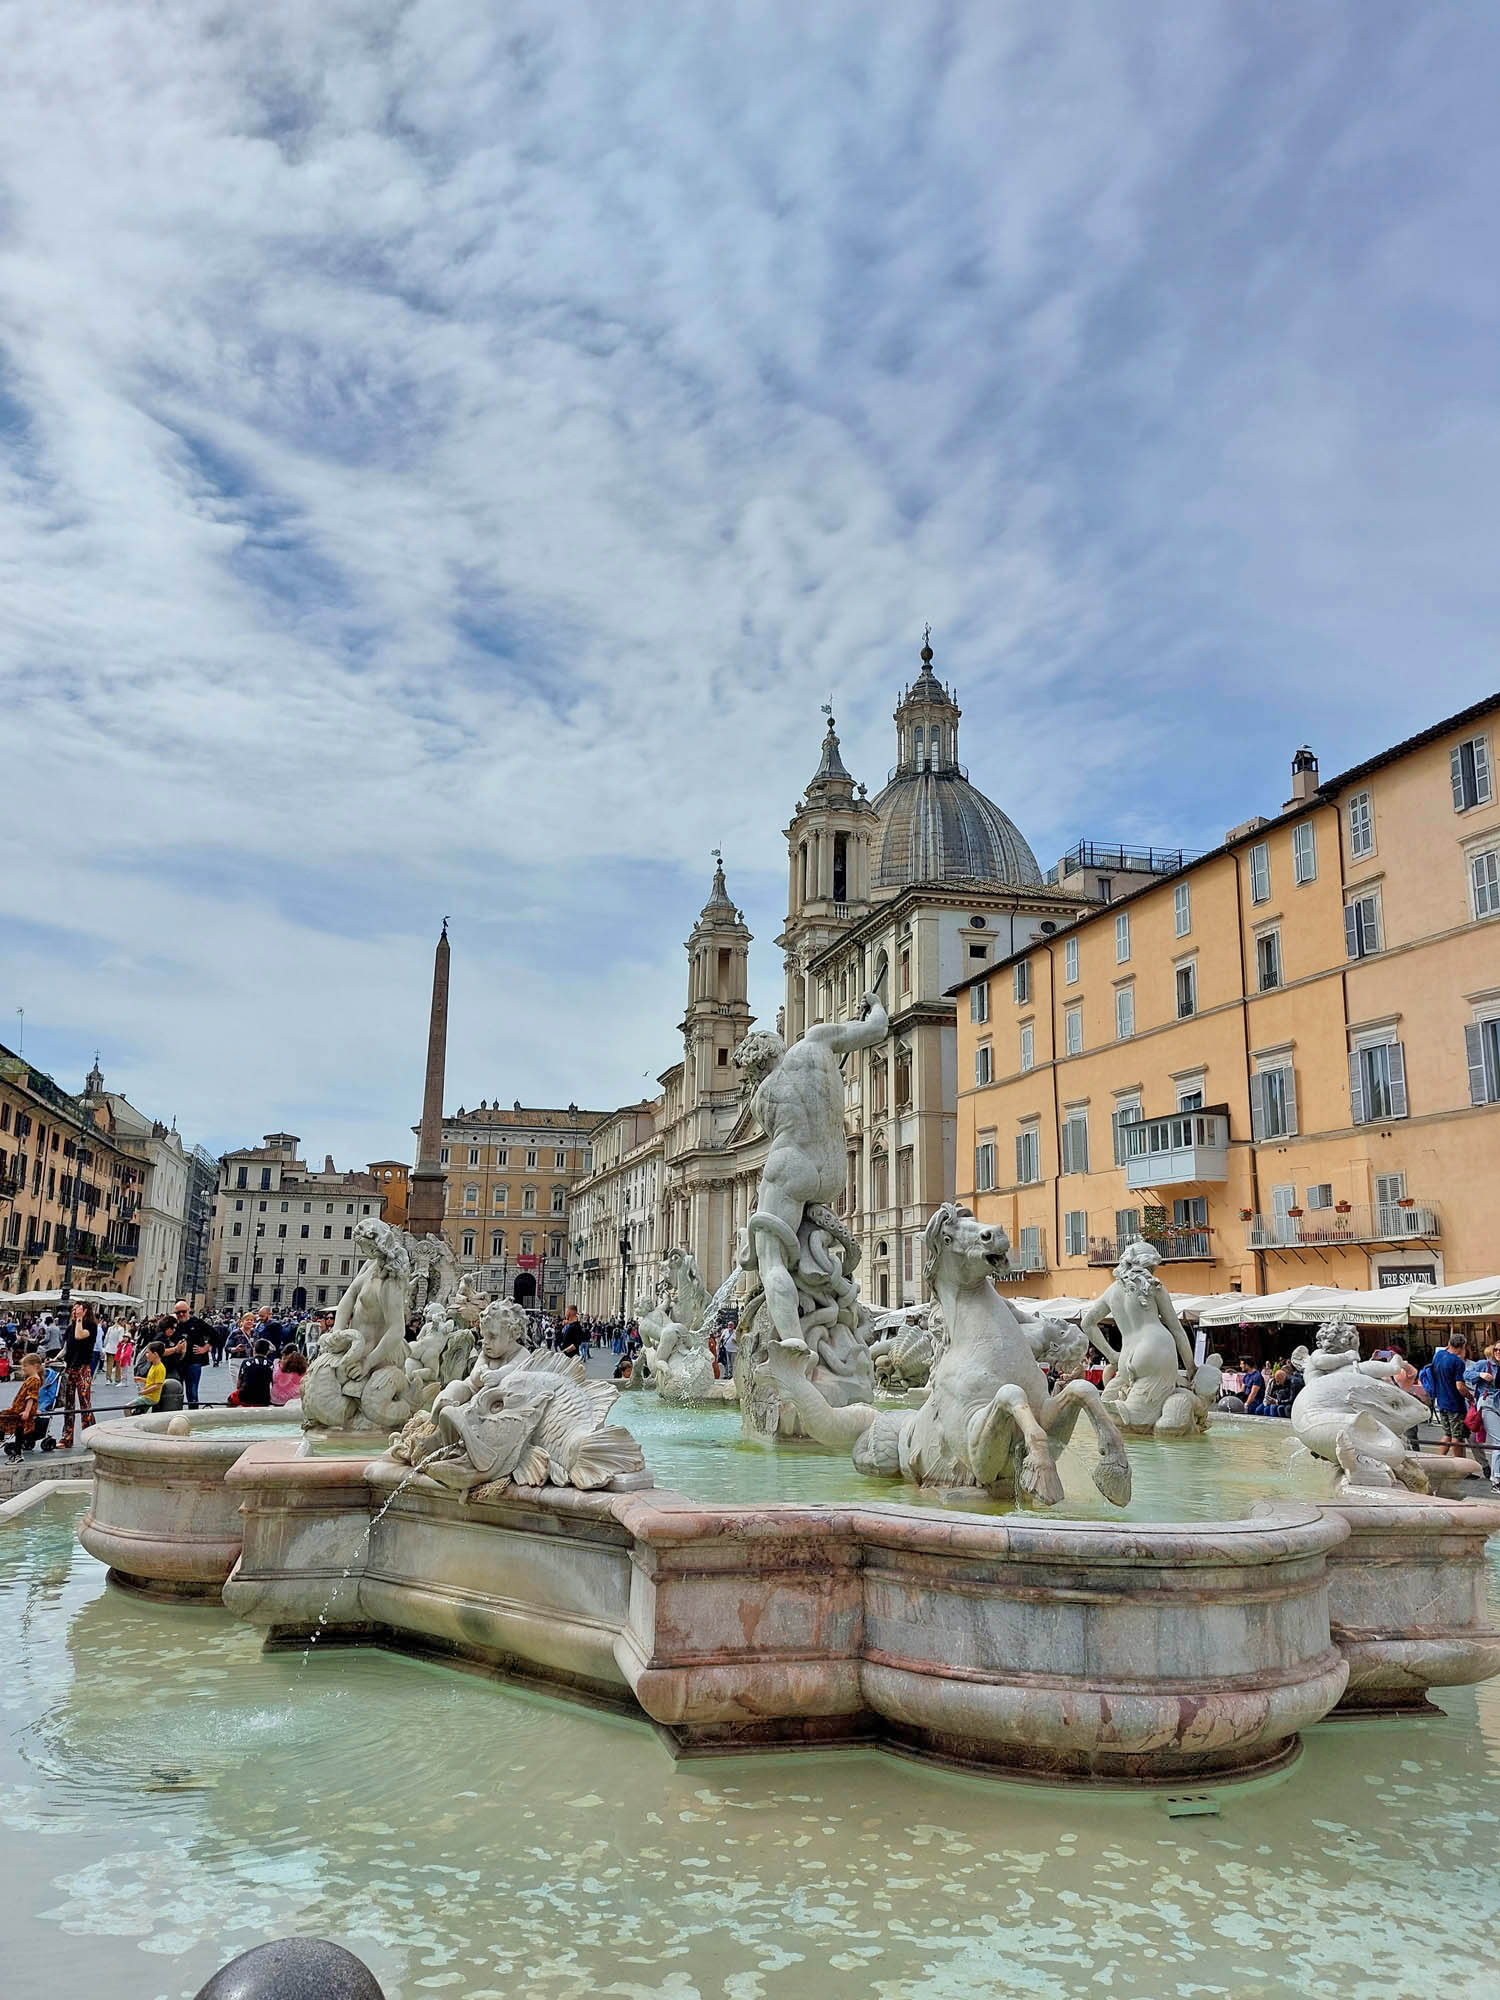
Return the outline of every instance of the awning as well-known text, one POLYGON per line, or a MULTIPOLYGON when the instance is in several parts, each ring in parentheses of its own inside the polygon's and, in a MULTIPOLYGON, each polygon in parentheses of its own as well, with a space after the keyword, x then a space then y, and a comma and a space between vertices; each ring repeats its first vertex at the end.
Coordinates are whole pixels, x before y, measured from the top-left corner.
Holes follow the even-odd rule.
POLYGON ((1326 1300, 1305 1302, 1284 1314, 1286 1321, 1301 1325, 1316 1325, 1329 1318, 1344 1318, 1357 1325, 1369 1327, 1403 1327, 1408 1324, 1409 1310, 1413 1300, 1430 1292, 1431 1286, 1413 1285, 1364 1290, 1339 1290, 1326 1300))
MULTIPOLYGON (((13 1307, 35 1310, 62 1304, 63 1294, 59 1289, 42 1291, 11 1293, 0 1293, 0 1308, 13 1307)), ((118 1307, 137 1307, 144 1303, 143 1299, 127 1294, 76 1287, 70 1293, 71 1300, 95 1304, 107 1304, 118 1307)))
POLYGON ((1440 1287, 1420 1288, 1411 1301, 1410 1314, 1412 1321, 1470 1320, 1500 1318, 1500 1276, 1493 1276, 1440 1287))
POLYGON ((1013 1294, 1006 1290, 999 1295, 1026 1316, 1044 1317, 1068 1323, 1077 1322, 1086 1308, 1092 1304, 1094 1300, 1067 1296, 1052 1298, 1037 1298, 1013 1294))
POLYGON ((1243 1304, 1245 1295, 1239 1292, 1210 1294, 1171 1295, 1173 1305, 1180 1318, 1200 1319, 1203 1314, 1212 1309, 1232 1306, 1237 1310, 1243 1304))
MULTIPOLYGON (((1199 1314, 1199 1326, 1206 1328, 1236 1326, 1240 1324, 1265 1325, 1297 1318, 1296 1308, 1318 1306, 1327 1309, 1340 1294, 1337 1287, 1307 1285, 1264 1295, 1233 1295, 1228 1302, 1207 1307, 1199 1314)), ((1326 1315, 1326 1311, 1312 1313, 1313 1322, 1326 1315)))

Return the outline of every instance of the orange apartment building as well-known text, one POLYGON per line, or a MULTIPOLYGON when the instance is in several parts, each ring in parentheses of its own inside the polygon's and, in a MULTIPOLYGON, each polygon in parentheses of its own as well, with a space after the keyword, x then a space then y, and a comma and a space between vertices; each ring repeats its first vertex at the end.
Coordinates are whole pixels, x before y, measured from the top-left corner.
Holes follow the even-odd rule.
POLYGON ((1251 819, 1216 849, 951 988, 959 1000, 957 1198, 1010 1233, 1017 1275, 1037 1297, 1090 1294, 1133 1233, 1156 1241, 1172 1291, 1263 1293, 1310 1282, 1365 1289, 1423 1281, 1454 1283, 1500 1270, 1500 819, 1494 765, 1500 695, 1492 696, 1324 783, 1308 749, 1294 760, 1292 796, 1275 820, 1251 819))

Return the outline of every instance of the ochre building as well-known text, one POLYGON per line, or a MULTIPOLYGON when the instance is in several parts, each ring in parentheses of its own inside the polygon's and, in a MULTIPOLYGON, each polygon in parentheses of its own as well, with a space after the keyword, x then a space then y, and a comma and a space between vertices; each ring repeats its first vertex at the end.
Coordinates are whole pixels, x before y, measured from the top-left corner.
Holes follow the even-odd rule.
POLYGON ((1495 695, 1325 782, 1310 750, 1294 759, 1291 796, 1277 818, 1246 821, 1216 850, 958 981, 958 1198, 1011 1234, 1017 1270, 1037 1296, 1093 1293, 1127 1237, 1141 1231, 1158 1244, 1172 1290, 1268 1292, 1308 1282, 1363 1288, 1422 1281, 1453 1283, 1496 1271, 1495 1193, 1500 1181, 1500 809, 1493 766, 1500 698, 1495 695))

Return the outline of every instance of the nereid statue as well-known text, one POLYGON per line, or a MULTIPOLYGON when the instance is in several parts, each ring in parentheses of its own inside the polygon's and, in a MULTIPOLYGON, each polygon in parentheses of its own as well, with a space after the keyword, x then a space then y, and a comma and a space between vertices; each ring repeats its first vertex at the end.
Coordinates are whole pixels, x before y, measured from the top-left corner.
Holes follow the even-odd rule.
POLYGON ((1155 1274, 1160 1255, 1147 1240, 1138 1237, 1125 1244, 1108 1288, 1082 1314, 1081 1327, 1094 1346, 1112 1364, 1114 1372, 1103 1388, 1103 1400, 1125 1433, 1185 1436, 1204 1431, 1221 1376, 1220 1356, 1213 1355, 1200 1368, 1195 1365, 1191 1344, 1164 1285, 1155 1274), (1111 1318, 1119 1335, 1119 1348, 1110 1345, 1101 1322, 1111 1318))
POLYGON ((305 1374, 301 1398, 305 1424, 317 1428, 385 1431, 407 1420, 414 1408, 406 1371, 405 1319, 411 1264, 402 1233, 375 1217, 365 1217, 354 1226, 353 1243, 366 1259, 339 1301, 332 1330, 321 1340, 318 1355, 305 1374))
POLYGON ((832 1405, 804 1372, 805 1361, 788 1342, 774 1342, 759 1369, 813 1437, 851 1451, 855 1468, 872 1476, 900 1477, 919 1485, 978 1489, 1003 1500, 1020 1494, 1044 1505, 1057 1505, 1064 1496, 1054 1457, 1067 1442, 1081 1414, 1091 1423, 1100 1450, 1092 1474, 1097 1489, 1116 1506, 1128 1502, 1132 1482, 1123 1440, 1097 1389, 1083 1379, 1068 1380, 1050 1394, 1037 1350, 1052 1347, 1076 1360, 1078 1337, 1044 1320, 1025 1326, 990 1280, 1006 1266, 1009 1244, 1003 1229, 982 1224, 954 1204, 941 1206, 924 1232, 925 1273, 940 1302, 949 1338, 934 1364, 927 1401, 917 1410, 880 1410, 869 1404, 832 1405))
POLYGON ((867 993, 857 1022, 817 1024, 789 1049, 777 1033, 751 1032, 734 1052, 733 1061, 754 1088, 753 1112, 770 1142, 753 1213, 737 1257, 753 1281, 738 1326, 736 1372, 745 1424, 763 1436, 800 1434, 804 1426, 800 1410, 778 1394, 782 1373, 766 1368, 773 1349, 802 1360, 821 1399, 834 1405, 868 1402, 874 1391, 874 1370, 861 1331, 863 1312, 852 1273, 860 1255, 854 1239, 831 1208, 843 1188, 845 1172, 842 1054, 879 1044, 889 1032, 885 1010, 877 996, 867 993))
POLYGON ((1438 1493, 1483 1471, 1471 1458, 1419 1453, 1409 1448, 1406 1437, 1429 1416, 1427 1405, 1398 1387, 1394 1378, 1403 1366, 1399 1361, 1359 1360, 1357 1329, 1347 1321, 1333 1318, 1317 1327, 1313 1352, 1299 1347, 1291 1358, 1303 1371, 1304 1385, 1292 1403, 1289 1419, 1296 1437, 1309 1452, 1339 1466, 1337 1489, 1403 1487, 1416 1492, 1438 1493))
POLYGON ((629 1386, 648 1386, 658 1391, 664 1401, 677 1404, 718 1401, 708 1318, 708 1295, 694 1258, 684 1249, 673 1247, 666 1251, 652 1306, 638 1316, 637 1327, 643 1345, 629 1386))

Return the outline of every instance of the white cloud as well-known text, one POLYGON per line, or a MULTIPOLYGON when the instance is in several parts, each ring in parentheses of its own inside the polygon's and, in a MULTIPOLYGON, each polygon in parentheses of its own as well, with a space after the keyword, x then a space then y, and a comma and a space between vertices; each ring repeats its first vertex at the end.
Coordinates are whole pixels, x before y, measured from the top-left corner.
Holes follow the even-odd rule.
POLYGON ((1352 5, 1281 24, 1198 4, 1133 16, 1095 7, 510 7, 491 19, 457 0, 224 10, 97 0, 85 11, 7 9, 0 226, 0 692, 8 815, 29 851, 4 877, 0 1006, 26 1005, 33 1046, 70 1078, 98 1041, 113 1081, 217 1143, 282 1122, 355 1155, 399 1149, 417 1105, 424 981, 437 916, 455 917, 454 1097, 625 1099, 673 1056, 680 950, 719 841, 757 933, 756 1002, 774 1010, 781 826, 816 756, 819 700, 834 689, 850 767, 876 786, 890 760, 889 711, 927 617, 966 707, 965 757, 1047 859, 1078 833, 1203 843, 1280 789, 1286 752, 1306 734, 1337 764, 1471 698, 1494 671, 1494 266, 1484 249, 1496 149, 1484 89, 1498 30, 1477 13, 1433 11, 1402 31, 1352 5), (1230 719, 1243 764, 1227 771, 1216 749, 1230 719))

